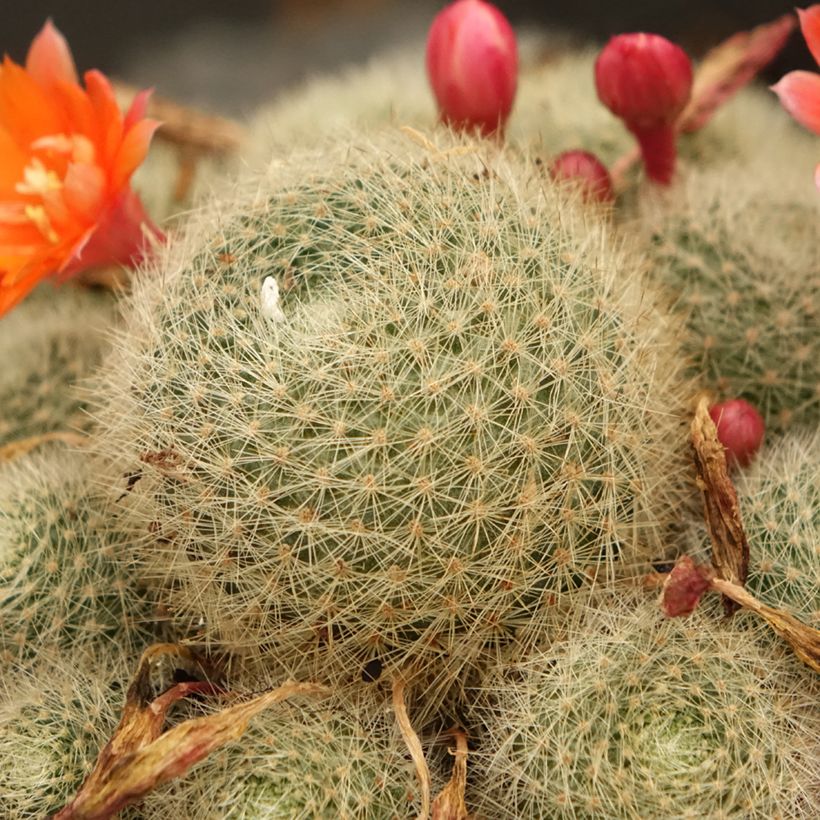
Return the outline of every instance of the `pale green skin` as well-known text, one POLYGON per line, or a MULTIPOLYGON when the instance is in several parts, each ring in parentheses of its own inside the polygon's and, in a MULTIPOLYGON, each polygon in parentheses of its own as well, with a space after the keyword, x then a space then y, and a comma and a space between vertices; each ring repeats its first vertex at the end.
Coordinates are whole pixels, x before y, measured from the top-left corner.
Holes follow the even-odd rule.
POLYGON ((393 136, 385 148, 360 147, 333 172, 214 211, 218 234, 192 235, 134 297, 112 371, 103 447, 110 457, 126 454, 119 473, 143 472, 131 496, 150 500, 144 527, 166 539, 134 545, 147 576, 157 579, 171 610, 194 621, 205 640, 224 641, 234 650, 315 656, 321 674, 353 676, 370 659, 455 671, 515 635, 524 642, 553 597, 579 584, 592 564, 611 574, 617 557, 652 550, 685 489, 672 481, 685 446, 678 412, 689 392, 673 352, 671 325, 625 257, 609 247, 598 214, 579 215, 509 158, 485 158, 497 166, 498 179, 487 181, 473 156, 434 165, 409 141, 393 136), (286 321, 277 324, 260 315, 259 286, 268 274, 279 279, 286 321))
POLYGON ((774 817, 810 820, 820 807, 820 786, 817 775, 820 690, 812 672, 799 664, 787 650, 761 639, 768 626, 743 615, 736 625, 721 623, 717 598, 686 618, 664 619, 654 600, 639 600, 635 592, 603 595, 585 615, 582 606, 568 616, 564 641, 487 676, 477 690, 467 693, 470 731, 478 738, 467 805, 481 817, 506 818, 537 817, 631 820, 660 817, 687 820, 709 817, 762 820, 774 817))

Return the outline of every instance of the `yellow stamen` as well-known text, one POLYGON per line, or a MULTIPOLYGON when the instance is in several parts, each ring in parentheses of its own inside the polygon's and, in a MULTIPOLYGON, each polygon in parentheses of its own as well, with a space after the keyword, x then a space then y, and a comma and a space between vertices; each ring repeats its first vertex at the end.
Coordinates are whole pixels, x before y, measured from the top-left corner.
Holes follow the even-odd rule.
POLYGON ((46 168, 38 158, 33 158, 29 164, 24 170, 24 180, 15 185, 15 189, 18 193, 43 196, 51 191, 60 190, 62 186, 62 182, 54 171, 46 168))
POLYGON ((45 208, 41 205, 27 205, 25 208, 25 215, 35 226, 40 232, 44 238, 52 244, 57 244, 59 241, 59 236, 54 230, 46 213, 45 208))

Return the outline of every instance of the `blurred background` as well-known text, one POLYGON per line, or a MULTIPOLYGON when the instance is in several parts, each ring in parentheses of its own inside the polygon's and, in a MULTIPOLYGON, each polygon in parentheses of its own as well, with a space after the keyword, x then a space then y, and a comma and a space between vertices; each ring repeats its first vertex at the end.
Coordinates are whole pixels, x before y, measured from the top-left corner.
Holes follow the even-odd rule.
MULTIPOLYGON (((162 95, 224 113, 242 115, 304 77, 358 61, 405 41, 422 41, 434 14, 447 3, 428 0, 118 0, 28 0, 24 3, 0 0, 0 50, 21 62, 31 39, 49 15, 70 40, 80 70, 94 67, 141 86, 155 86, 162 95)), ((697 56, 732 33, 765 22, 793 9, 788 0, 533 0, 495 0, 515 24, 565 30, 580 41, 602 41, 617 32, 644 30, 665 34, 697 56)), ((794 35, 787 49, 770 69, 767 78, 772 82, 792 68, 813 68, 811 57, 799 35, 794 35)))

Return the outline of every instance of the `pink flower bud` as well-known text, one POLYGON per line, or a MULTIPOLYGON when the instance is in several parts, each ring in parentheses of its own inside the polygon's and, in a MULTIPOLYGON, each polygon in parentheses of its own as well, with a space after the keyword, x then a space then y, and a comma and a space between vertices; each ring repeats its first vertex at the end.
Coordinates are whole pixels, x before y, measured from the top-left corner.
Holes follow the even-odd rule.
POLYGON ((588 202, 612 203, 615 198, 614 188, 611 177, 607 168, 593 153, 581 150, 570 150, 557 155, 550 163, 549 170, 552 178, 558 181, 571 181, 577 183, 580 188, 583 199, 588 202))
POLYGON ((508 21, 496 7, 482 0, 457 0, 438 14, 434 20, 428 36, 426 61, 428 76, 440 109, 442 120, 456 127, 468 129, 478 128, 482 134, 488 135, 503 127, 510 113, 516 92, 518 65, 517 45, 515 35, 508 21))
POLYGON ((595 63, 595 78, 599 99, 617 116, 622 119, 639 141, 648 176, 659 183, 668 184, 674 172, 676 156, 676 120, 684 109, 691 95, 693 76, 691 61, 682 49, 659 35, 643 33, 616 35, 606 45, 595 63))
POLYGON ((765 432, 765 422, 754 406, 742 399, 734 399, 714 405, 708 411, 717 428, 718 438, 725 448, 728 462, 731 467, 735 463, 747 467, 762 444, 765 432))

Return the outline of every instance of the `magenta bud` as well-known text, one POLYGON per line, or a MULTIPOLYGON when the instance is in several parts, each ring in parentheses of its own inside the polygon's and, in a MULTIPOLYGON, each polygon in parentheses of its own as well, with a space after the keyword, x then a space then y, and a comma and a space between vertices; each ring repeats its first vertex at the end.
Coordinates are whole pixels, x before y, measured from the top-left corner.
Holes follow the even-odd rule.
POLYGON ((512 108, 517 86, 518 58, 516 37, 508 21, 496 7, 482 0, 457 0, 439 13, 434 20, 428 35, 426 60, 428 76, 440 110, 442 120, 458 128, 477 129, 485 136, 503 128, 512 108))
POLYGON ((595 78, 599 100, 617 116, 622 119, 639 141, 648 176, 656 182, 668 185, 674 172, 676 157, 676 122, 690 99, 693 81, 693 73, 690 59, 680 47, 659 35, 644 33, 616 35, 605 46, 595 63, 595 78))
POLYGON ((754 406, 742 399, 735 399, 713 405, 709 410, 709 414, 716 426, 718 438, 725 449, 728 463, 731 467, 735 463, 745 467, 750 464, 761 445, 765 434, 765 422, 754 406))
POLYGON ((549 169, 552 178, 558 181, 568 181, 577 183, 581 191, 584 200, 588 202, 611 203, 615 200, 614 188, 611 177, 607 168, 593 153, 581 150, 569 150, 558 155, 550 162, 549 169))

